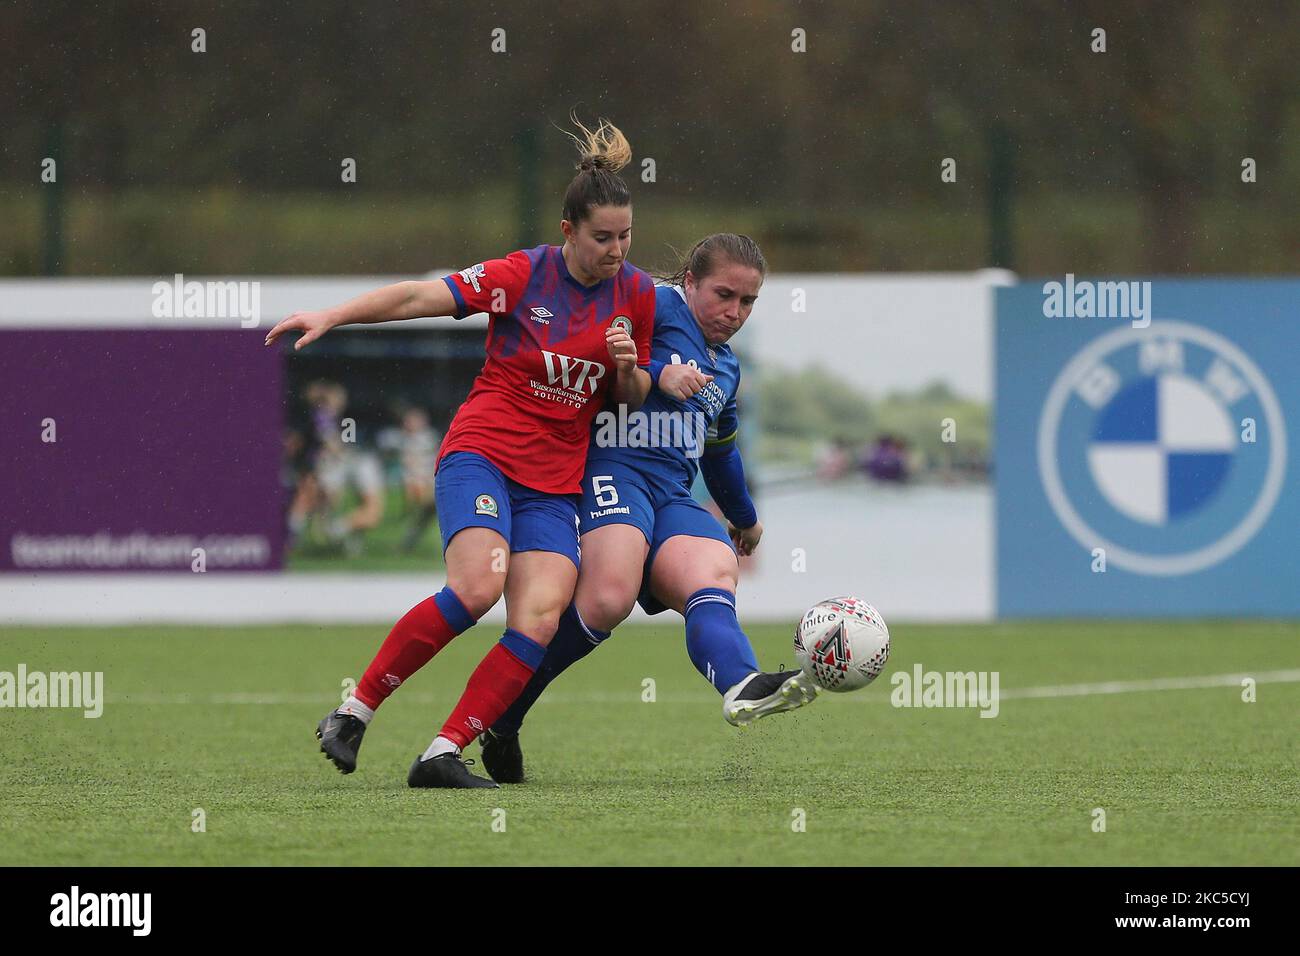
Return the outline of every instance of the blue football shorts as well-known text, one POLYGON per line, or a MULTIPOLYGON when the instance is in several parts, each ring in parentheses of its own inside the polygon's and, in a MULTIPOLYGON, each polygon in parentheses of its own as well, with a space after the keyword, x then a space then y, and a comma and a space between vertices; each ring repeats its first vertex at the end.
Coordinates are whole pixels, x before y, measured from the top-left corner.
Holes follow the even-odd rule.
POLYGON ((668 609, 649 592, 650 571, 659 548, 670 538, 680 535, 715 539, 734 549, 731 539, 718 520, 683 487, 670 479, 661 479, 632 466, 608 460, 590 460, 583 481, 583 490, 579 507, 579 529, 582 534, 610 524, 626 524, 639 528, 649 545, 639 602, 648 613, 655 614, 668 609))
POLYGON ((578 538, 578 496, 543 493, 521 485, 504 475, 499 468, 483 456, 473 452, 452 452, 439 462, 435 483, 435 499, 444 552, 458 532, 468 527, 486 527, 499 532, 508 543, 511 552, 547 551, 566 555, 577 567, 580 557, 578 538))

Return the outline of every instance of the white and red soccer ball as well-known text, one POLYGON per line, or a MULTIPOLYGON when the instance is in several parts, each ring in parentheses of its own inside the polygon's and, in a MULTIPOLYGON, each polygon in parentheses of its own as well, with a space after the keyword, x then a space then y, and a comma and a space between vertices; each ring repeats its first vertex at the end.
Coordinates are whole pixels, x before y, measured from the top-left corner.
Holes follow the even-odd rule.
POLYGON ((820 602, 807 611, 796 630, 794 638, 795 655, 803 670, 821 687, 829 691, 844 692, 864 687, 878 677, 887 662, 890 650, 890 635, 883 619, 873 606, 855 597, 837 597, 820 602))

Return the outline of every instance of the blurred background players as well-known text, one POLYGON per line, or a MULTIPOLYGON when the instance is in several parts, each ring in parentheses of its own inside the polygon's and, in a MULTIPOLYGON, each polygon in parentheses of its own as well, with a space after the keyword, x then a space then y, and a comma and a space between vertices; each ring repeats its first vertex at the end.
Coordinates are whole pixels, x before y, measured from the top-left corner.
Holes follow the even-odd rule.
POLYGON ((360 448, 356 442, 356 422, 342 417, 347 405, 347 391, 337 382, 320 380, 309 384, 306 393, 310 419, 305 439, 289 440, 288 450, 307 466, 299 468, 288 520, 291 542, 297 542, 315 519, 321 526, 326 540, 341 547, 349 556, 361 553, 365 533, 378 526, 384 514, 384 477, 381 462, 374 452, 360 448), (356 503, 345 510, 349 489, 355 494, 356 503))
POLYGON ((412 553, 436 516, 434 484, 438 453, 441 443, 441 434, 431 426, 428 414, 421 408, 413 407, 402 411, 400 428, 386 429, 379 439, 380 448, 395 455, 402 492, 404 513, 410 520, 399 547, 403 553, 412 553))

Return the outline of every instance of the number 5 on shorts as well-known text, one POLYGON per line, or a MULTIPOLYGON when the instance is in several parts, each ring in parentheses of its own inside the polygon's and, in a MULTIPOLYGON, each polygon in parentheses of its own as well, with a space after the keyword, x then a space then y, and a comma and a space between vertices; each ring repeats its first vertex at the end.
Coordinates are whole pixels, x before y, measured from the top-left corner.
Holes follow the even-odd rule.
POLYGON ((593 476, 592 480, 593 492, 595 496, 597 505, 603 508, 613 506, 618 503, 618 494, 613 482, 613 475, 593 476))

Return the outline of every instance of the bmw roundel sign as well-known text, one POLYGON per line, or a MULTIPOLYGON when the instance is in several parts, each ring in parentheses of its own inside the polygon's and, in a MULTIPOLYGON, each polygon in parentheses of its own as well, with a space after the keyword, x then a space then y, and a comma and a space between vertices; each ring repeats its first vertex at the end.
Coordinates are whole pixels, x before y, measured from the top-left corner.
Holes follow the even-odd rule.
POLYGON ((1227 316, 1214 306, 1225 294, 1198 297, 1177 286, 1268 286, 1269 282, 1152 281, 1156 316, 1174 314, 1177 303, 1185 314, 1144 323, 1043 317, 1034 284, 999 291, 997 421, 998 596, 1000 613, 1191 614, 1220 613, 1294 613, 1300 610, 1300 536, 1294 490, 1288 496, 1288 431, 1300 415, 1291 365, 1300 353, 1300 314, 1279 314, 1242 288, 1227 316))
POLYGON ((1210 568, 1241 548, 1263 524, 1277 501, 1286 467, 1285 422, 1272 386, 1253 361, 1227 339, 1191 324, 1165 321, 1143 328, 1120 328, 1085 346, 1063 369, 1047 395, 1038 432, 1038 463, 1044 489, 1057 517, 1081 546, 1106 548, 1109 562, 1141 574, 1172 575, 1210 568), (1258 437, 1261 428, 1275 438, 1264 455, 1238 453, 1258 437), (1068 415, 1079 420, 1081 427, 1067 429, 1061 441, 1062 424, 1068 415), (1073 469, 1075 481, 1066 482, 1062 472, 1073 469))

